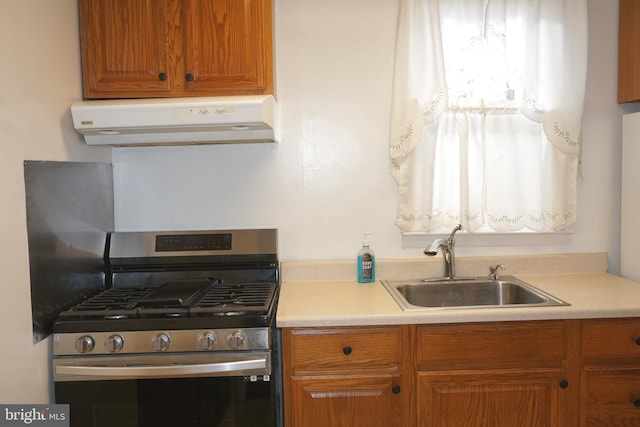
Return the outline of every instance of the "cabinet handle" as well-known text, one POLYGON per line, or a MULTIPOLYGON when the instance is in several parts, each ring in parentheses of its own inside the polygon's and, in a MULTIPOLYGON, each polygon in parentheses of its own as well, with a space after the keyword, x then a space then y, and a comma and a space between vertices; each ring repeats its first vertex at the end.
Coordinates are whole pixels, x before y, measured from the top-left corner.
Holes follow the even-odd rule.
POLYGON ((636 398, 633 402, 634 406, 636 407, 640 407, 640 398, 636 398))
POLYGON ((569 382, 568 381, 563 379, 559 382, 559 386, 564 389, 565 389, 569 386, 569 382))
POLYGON ((159 72, 158 79, 161 81, 166 81, 167 77, 166 73, 162 72, 160 74, 159 72))
POLYGON ((351 346, 344 346, 343 349, 343 353, 346 355, 350 355, 352 353, 352 349, 351 346))
POLYGON ((193 81, 194 79, 194 77, 192 73, 187 73, 185 76, 185 80, 189 82, 193 81))
POLYGON ((396 385, 392 387, 392 393, 395 394, 399 394, 401 391, 401 387, 398 385, 396 385))
POLYGON ((636 345, 639 345, 640 347, 640 336, 636 338, 635 341, 636 345))

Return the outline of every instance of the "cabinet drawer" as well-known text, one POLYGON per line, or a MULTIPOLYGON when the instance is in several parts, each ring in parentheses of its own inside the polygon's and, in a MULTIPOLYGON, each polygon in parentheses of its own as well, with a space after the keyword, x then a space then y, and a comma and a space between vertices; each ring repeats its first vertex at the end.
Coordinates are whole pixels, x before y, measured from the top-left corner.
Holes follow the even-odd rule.
POLYGON ((493 368, 526 367, 561 367, 566 356, 567 350, 566 324, 562 321, 539 321, 535 322, 498 322, 466 324, 427 325, 417 328, 417 362, 419 369, 493 368))
POLYGON ((636 362, 640 362, 640 319, 636 318, 622 319, 586 320, 582 322, 582 357, 584 363, 597 363, 603 361, 614 359, 628 359, 636 362))
POLYGON ((401 327, 382 327, 361 329, 355 328, 330 328, 296 329, 285 331, 285 357, 291 358, 287 362, 297 374, 302 370, 312 370, 351 371, 355 369, 377 370, 386 367, 394 370, 398 369, 401 359, 401 327))
POLYGON ((581 398, 581 426, 635 426, 640 425, 640 369, 605 369, 585 368, 582 375, 581 398))

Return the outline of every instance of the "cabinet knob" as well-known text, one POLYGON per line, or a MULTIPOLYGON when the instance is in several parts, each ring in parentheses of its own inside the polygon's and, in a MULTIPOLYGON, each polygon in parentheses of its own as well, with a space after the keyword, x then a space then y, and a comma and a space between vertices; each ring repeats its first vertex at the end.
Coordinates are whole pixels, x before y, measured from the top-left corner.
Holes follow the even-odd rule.
POLYGON ((633 402, 634 406, 636 407, 640 407, 640 398, 636 398, 633 402))
POLYGON ((194 77, 192 73, 187 73, 185 76, 185 80, 189 82, 193 81, 194 79, 194 77))
POLYGON ((350 355, 352 353, 352 349, 351 346, 344 346, 343 349, 343 353, 346 355, 350 355))
POLYGON ((167 80, 167 76, 166 73, 162 72, 160 74, 159 72, 158 79, 161 81, 165 81, 167 80))
POLYGON ((559 386, 564 389, 565 389, 569 386, 569 382, 568 381, 563 379, 559 382, 559 386))
POLYGON ((640 347, 640 336, 638 337, 636 337, 635 341, 636 345, 639 345, 640 347))
POLYGON ((391 388, 393 394, 399 394, 401 391, 401 387, 398 385, 396 385, 392 387, 392 390, 391 388))

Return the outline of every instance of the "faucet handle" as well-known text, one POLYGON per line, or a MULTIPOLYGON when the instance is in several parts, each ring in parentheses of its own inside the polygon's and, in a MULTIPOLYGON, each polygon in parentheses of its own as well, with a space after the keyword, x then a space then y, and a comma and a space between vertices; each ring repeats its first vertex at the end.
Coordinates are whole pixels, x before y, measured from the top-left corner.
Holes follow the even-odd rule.
POLYGON ((462 230, 462 226, 463 225, 459 224, 454 227, 447 240, 450 241, 452 241, 454 236, 458 230, 459 231, 462 230))
POLYGON ((496 265, 489 266, 490 274, 489 272, 488 278, 492 280, 499 280, 499 274, 498 270, 503 270, 504 272, 505 268, 503 264, 498 264, 496 265))

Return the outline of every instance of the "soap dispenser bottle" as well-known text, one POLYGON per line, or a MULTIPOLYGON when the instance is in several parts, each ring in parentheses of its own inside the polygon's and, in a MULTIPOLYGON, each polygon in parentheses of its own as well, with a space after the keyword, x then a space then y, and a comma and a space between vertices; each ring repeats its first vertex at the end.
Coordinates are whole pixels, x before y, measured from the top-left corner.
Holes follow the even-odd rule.
POLYGON ((357 261, 357 279, 359 283, 371 283, 375 282, 375 256, 369 245, 369 241, 368 237, 370 233, 364 233, 364 238, 362 243, 362 247, 358 254, 357 261))

